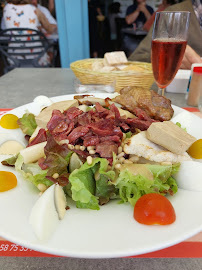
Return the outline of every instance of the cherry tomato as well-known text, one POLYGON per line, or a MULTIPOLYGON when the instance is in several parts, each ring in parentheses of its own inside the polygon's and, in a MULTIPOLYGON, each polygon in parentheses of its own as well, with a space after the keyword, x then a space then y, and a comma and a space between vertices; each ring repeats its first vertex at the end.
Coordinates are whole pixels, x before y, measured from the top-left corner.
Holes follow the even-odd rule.
POLYGON ((198 139, 200 140, 195 141, 190 147, 187 152, 188 152, 189 155, 193 158, 198 159, 202 159, 202 139, 198 139))
POLYGON ((135 205, 134 210, 134 219, 140 223, 147 225, 152 225, 156 224, 161 225, 167 225, 173 223, 176 219, 175 211, 172 205, 168 199, 162 195, 155 193, 149 193, 151 194, 146 194, 139 198, 135 205))

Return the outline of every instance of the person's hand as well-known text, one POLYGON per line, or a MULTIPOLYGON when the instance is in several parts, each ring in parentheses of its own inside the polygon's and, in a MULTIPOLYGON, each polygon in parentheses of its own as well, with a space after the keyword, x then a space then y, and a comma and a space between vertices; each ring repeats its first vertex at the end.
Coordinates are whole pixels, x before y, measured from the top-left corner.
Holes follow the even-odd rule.
POLYGON ((187 44, 186 48, 182 62, 180 68, 183 69, 191 69, 191 65, 194 63, 201 63, 202 65, 202 60, 200 56, 188 45, 187 44))
POLYGON ((147 12, 146 4, 144 3, 142 3, 138 5, 138 10, 144 13, 146 10, 147 12))

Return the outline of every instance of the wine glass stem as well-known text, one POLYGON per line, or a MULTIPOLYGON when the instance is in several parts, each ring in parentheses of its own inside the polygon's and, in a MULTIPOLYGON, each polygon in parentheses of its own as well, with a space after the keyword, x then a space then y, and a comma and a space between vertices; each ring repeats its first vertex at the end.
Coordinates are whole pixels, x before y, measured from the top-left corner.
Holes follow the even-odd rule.
POLYGON ((164 94, 165 88, 158 87, 158 94, 164 96, 164 94))

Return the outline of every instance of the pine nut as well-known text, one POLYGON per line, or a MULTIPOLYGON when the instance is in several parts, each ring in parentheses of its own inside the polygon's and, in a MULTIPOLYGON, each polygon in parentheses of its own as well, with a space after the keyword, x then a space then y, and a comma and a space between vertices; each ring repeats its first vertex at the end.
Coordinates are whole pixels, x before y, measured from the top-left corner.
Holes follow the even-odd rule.
POLYGON ((129 160, 124 160, 124 163, 127 164, 132 164, 133 162, 129 160))
POLYGON ((91 165, 93 161, 93 159, 90 155, 89 157, 88 155, 87 160, 88 165, 91 165))
POLYGON ((111 169, 113 168, 109 165, 108 164, 107 171, 113 170, 111 169))
POLYGON ((74 148, 74 145, 70 144, 68 144, 68 148, 71 150, 75 149, 74 148))
POLYGON ((94 149, 94 146, 88 146, 87 149, 89 151, 94 149))
POLYGON ((37 188, 42 192, 44 192, 47 188, 45 184, 40 183, 40 184, 37 185, 37 188))
POLYGON ((122 152, 116 157, 119 159, 125 155, 125 154, 126 153, 122 152))
POLYGON ((59 175, 58 173, 54 173, 52 177, 55 179, 56 179, 60 176, 59 175))
POLYGON ((121 146, 119 146, 118 149, 118 153, 119 155, 122 151, 123 150, 121 146))
POLYGON ((161 165, 164 166, 169 166, 173 164, 170 162, 161 162, 161 165))
POLYGON ((123 134, 122 140, 123 142, 126 138, 126 134, 124 132, 123 134))
POLYGON ((69 140, 67 139, 59 141, 58 142, 59 145, 65 144, 69 144, 69 140))
POLYGON ((83 151, 85 150, 85 146, 80 146, 80 150, 83 151))
POLYGON ((90 154, 92 155, 96 153, 96 151, 94 150, 90 150, 89 153, 90 154))
POLYGON ((130 160, 133 162, 138 162, 139 158, 138 156, 134 155, 133 155, 129 157, 129 161, 130 160))
POLYGON ((119 163, 115 165, 115 169, 120 169, 121 167, 121 163, 120 165, 119 163))
POLYGON ((123 158, 122 156, 119 160, 120 163, 123 163, 125 160, 124 156, 123 158))
POLYGON ((80 145, 75 145, 75 149, 78 150, 80 150, 80 145))

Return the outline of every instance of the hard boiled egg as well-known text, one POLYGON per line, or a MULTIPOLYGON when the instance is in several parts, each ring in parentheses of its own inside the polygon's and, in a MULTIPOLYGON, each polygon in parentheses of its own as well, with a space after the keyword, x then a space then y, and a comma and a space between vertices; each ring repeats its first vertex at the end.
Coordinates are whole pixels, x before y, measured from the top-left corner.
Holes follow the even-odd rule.
POLYGON ((7 133, 0 133, 0 155, 14 155, 16 154, 25 147, 24 143, 19 141, 18 140, 14 135, 7 133))
POLYGON ((172 176, 175 178, 179 188, 191 191, 202 191, 202 163, 195 161, 182 161, 181 164, 179 172, 172 176))
POLYGON ((191 113, 187 111, 183 111, 171 119, 172 122, 175 123, 179 122, 180 123, 182 128, 186 128, 187 133, 188 133, 198 139, 202 138, 202 119, 192 113, 191 113))
POLYGON ((48 240, 55 230, 58 224, 59 220, 63 218, 65 214, 66 210, 65 211, 66 205, 66 198, 63 190, 62 187, 57 184, 54 184, 45 191, 39 198, 32 209, 29 221, 38 239, 44 241, 48 240))

